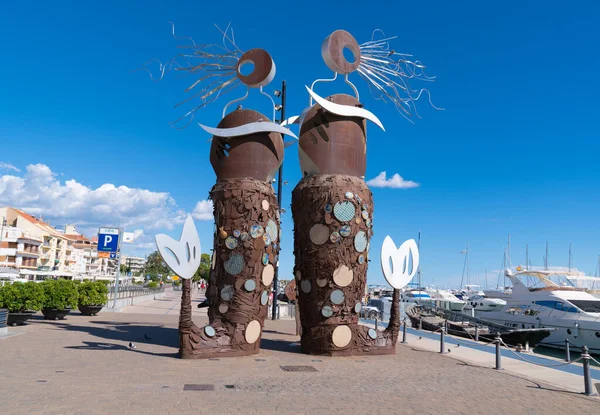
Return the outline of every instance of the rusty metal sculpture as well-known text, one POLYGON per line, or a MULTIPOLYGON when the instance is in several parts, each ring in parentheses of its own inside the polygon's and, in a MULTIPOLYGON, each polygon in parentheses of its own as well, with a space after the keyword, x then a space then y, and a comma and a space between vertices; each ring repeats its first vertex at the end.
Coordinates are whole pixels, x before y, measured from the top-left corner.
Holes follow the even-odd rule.
POLYGON ((288 121, 300 124, 299 155, 303 178, 292 192, 294 228, 295 277, 299 287, 298 295, 301 323, 301 346, 304 353, 329 355, 394 354, 400 324, 398 307, 399 291, 395 289, 389 327, 383 332, 358 324, 366 281, 369 256, 369 242, 372 235, 373 202, 371 193, 364 180, 366 165, 366 120, 370 121, 383 129, 381 121, 360 103, 358 91, 347 76, 356 70, 369 84, 377 98, 392 102, 404 116, 418 115, 414 103, 426 90, 415 91, 408 86, 406 79, 413 78, 432 80, 422 73, 422 63, 407 60, 407 55, 398 54, 389 48, 388 39, 374 40, 359 45, 350 33, 338 29, 325 39, 322 46, 322 55, 326 64, 336 74, 332 80, 316 80, 308 90, 311 104, 300 116, 288 121), (333 81, 341 73, 356 95, 336 94, 324 99, 314 92, 314 85, 321 81, 333 81), (355 58, 351 62, 344 57, 343 51, 346 47, 355 58))
POLYGON ((187 46, 192 52, 181 54, 167 64, 160 64, 161 78, 168 68, 201 75, 188 90, 200 86, 201 92, 195 95, 203 101, 175 122, 189 118, 188 124, 200 108, 213 101, 224 92, 240 84, 248 87, 245 95, 228 103, 223 110, 223 117, 216 128, 199 125, 213 136, 210 151, 210 161, 218 180, 209 193, 214 205, 215 228, 213 257, 207 293, 209 305, 209 325, 199 328, 192 321, 190 280, 184 280, 179 328, 180 334, 180 355, 184 358, 203 358, 247 355, 258 353, 263 324, 268 312, 268 301, 279 251, 280 214, 271 181, 283 160, 284 152, 283 133, 295 137, 291 131, 275 123, 275 106, 271 98, 274 117, 270 119, 258 112, 240 107, 227 115, 228 106, 247 98, 250 88, 258 88, 262 94, 270 98, 262 89, 275 76, 275 65, 268 52, 261 49, 253 49, 243 53, 235 44, 233 33, 228 27, 223 33, 223 45, 198 45, 191 39, 192 44, 187 46), (254 67, 249 74, 241 68, 247 65, 254 67), (221 53, 212 53, 211 49, 220 49, 221 53))

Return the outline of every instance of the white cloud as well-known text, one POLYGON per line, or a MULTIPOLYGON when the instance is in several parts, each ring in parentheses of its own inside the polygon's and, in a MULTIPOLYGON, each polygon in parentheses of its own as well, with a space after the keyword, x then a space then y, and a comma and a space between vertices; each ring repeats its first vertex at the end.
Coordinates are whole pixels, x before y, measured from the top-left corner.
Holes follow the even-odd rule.
POLYGON ((192 217, 197 220, 213 220, 213 202, 209 200, 203 200, 198 202, 192 212, 192 217))
MULTIPOLYGON (((121 226, 127 229, 135 229, 136 239, 143 243, 145 238, 141 238, 149 230, 158 229, 172 229, 176 225, 183 223, 186 213, 167 192, 156 192, 144 189, 132 188, 106 183, 95 189, 91 188, 72 179, 62 182, 48 166, 41 164, 27 165, 25 173, 21 176, 7 174, 0 176, 0 206, 5 205, 17 208, 37 216, 42 216, 53 224, 75 224, 86 233, 103 225, 121 226)), ((199 220, 212 220, 212 207, 210 216, 203 214, 208 205, 213 206, 211 201, 199 201, 194 210, 194 217, 199 220)))
POLYGON ((3 162, 0 161, 0 170, 13 170, 16 172, 20 172, 21 170, 15 166, 9 163, 3 162))
POLYGON ((420 186, 420 184, 413 181, 405 180, 397 173, 389 178, 386 177, 386 172, 384 171, 374 178, 367 181, 366 184, 372 187, 389 188, 406 189, 411 188, 415 188, 420 186))

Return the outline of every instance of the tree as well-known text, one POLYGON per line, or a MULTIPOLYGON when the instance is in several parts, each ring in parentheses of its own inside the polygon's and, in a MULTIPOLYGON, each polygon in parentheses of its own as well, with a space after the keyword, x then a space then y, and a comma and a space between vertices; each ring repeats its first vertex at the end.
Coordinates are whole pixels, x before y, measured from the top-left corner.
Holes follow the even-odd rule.
POLYGON ((211 255, 203 253, 201 256, 201 261, 200 265, 198 269, 193 277, 193 281, 199 281, 202 279, 208 281, 210 276, 211 264, 211 255))
POLYGON ((158 251, 155 251, 147 257, 145 269, 146 274, 149 274, 152 281, 166 280, 167 276, 169 275, 170 271, 162 257, 158 251))
POLYGON ((131 270, 132 269, 125 264, 121 264, 120 267, 120 271, 121 275, 125 275, 129 273, 131 270))

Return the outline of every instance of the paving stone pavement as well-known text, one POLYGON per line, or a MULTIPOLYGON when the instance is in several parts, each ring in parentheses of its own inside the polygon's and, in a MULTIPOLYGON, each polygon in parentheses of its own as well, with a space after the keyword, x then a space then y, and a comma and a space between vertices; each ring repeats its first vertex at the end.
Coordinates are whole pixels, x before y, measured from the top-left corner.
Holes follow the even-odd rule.
MULTIPOLYGON (((433 353, 399 345, 395 356, 337 358, 317 357, 300 354, 293 320, 266 321, 260 354, 247 357, 212 360, 182 360, 178 358, 177 316, 169 314, 109 313, 88 318, 75 312, 63 321, 43 321, 40 316, 26 326, 12 329, 23 334, 0 339, 0 414, 242 414, 264 413, 289 414, 554 414, 597 414, 600 410, 600 400, 570 392, 558 391, 553 387, 491 369, 476 367, 433 353), (279 367, 287 365, 313 366, 318 372, 285 372, 279 367), (185 384, 214 386, 214 391, 184 390, 185 384), (129 350, 129 342, 136 343, 137 349, 129 350)), ((195 316, 196 323, 200 325, 207 323, 206 316, 195 316)))

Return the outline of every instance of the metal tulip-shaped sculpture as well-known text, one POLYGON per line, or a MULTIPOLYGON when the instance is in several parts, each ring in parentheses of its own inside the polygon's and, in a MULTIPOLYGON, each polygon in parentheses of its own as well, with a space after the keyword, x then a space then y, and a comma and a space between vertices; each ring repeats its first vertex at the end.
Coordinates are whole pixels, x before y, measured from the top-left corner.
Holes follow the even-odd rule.
POLYGON ((394 289, 392 300, 392 306, 390 314, 390 320, 385 334, 393 339, 394 344, 396 342, 398 333, 400 328, 400 314, 399 310, 400 294, 400 290, 408 285, 418 270, 419 264, 419 251, 416 242, 412 239, 405 241, 398 249, 390 236, 386 236, 382 245, 381 252, 381 261, 382 271, 386 280, 394 289))
MULTIPOLYGON (((166 64, 160 64, 161 78, 170 68, 198 77, 186 91, 199 90, 197 94, 181 102, 178 106, 198 98, 201 102, 175 121, 174 126, 185 120, 185 125, 190 124, 198 110, 234 88, 245 87, 245 94, 227 103, 223 109, 222 118, 216 128, 200 125, 202 129, 211 134, 210 161, 218 179, 210 193, 214 209, 215 225, 213 257, 207 294, 209 306, 209 325, 200 330, 191 321, 190 294, 189 281, 184 281, 181 324, 181 356, 185 358, 202 358, 236 356, 258 353, 263 324, 268 312, 268 302, 279 251, 280 212, 271 182, 283 160, 284 150, 283 134, 296 138, 293 133, 275 122, 276 109, 273 99, 262 90, 275 77, 275 64, 269 53, 261 49, 251 49, 243 53, 235 42, 232 30, 228 27, 223 33, 223 45, 197 44, 193 41, 184 47, 189 49, 166 64), (228 108, 246 99, 251 90, 258 90, 262 96, 268 98, 272 116, 268 117, 254 110, 244 109, 239 104, 234 111, 228 113, 228 108)), ((180 252, 171 250, 179 259, 180 252)))
POLYGON ((338 355, 383 354, 394 353, 398 328, 391 327, 382 332, 358 324, 366 282, 370 239, 373 233, 373 205, 372 194, 364 180, 366 169, 367 120, 384 131, 384 126, 378 117, 360 103, 358 90, 348 77, 357 72, 369 85, 376 98, 392 103, 405 117, 417 116, 415 101, 428 92, 424 89, 414 90, 407 84, 409 79, 432 80, 423 73, 422 64, 392 50, 388 43, 392 38, 373 39, 360 45, 349 32, 337 30, 325 39, 321 49, 324 62, 334 73, 333 79, 318 79, 308 88, 309 106, 299 116, 288 119, 287 123, 300 125, 298 149, 303 178, 294 189, 292 197, 292 209, 294 224, 295 275, 299 287, 298 298, 302 328, 301 342, 303 351, 312 354, 338 355), (346 84, 353 91, 354 95, 338 94, 323 98, 314 91, 317 83, 334 81, 341 74, 346 84), (349 49, 355 57, 351 62, 344 57, 344 49, 349 49))

